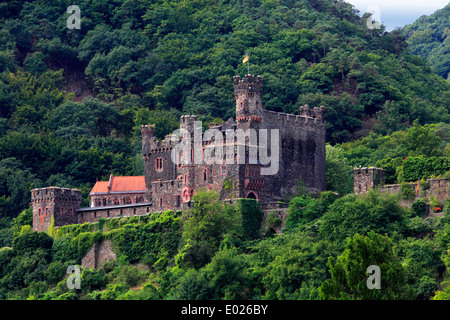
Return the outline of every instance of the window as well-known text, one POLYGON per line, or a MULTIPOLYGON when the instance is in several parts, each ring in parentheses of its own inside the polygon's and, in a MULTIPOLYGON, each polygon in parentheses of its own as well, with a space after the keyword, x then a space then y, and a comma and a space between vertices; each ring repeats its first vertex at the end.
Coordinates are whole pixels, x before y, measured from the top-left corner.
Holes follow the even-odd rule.
POLYGON ((74 210, 72 207, 70 210, 70 215, 73 216, 74 214, 74 210))
POLYGON ((163 169, 163 160, 160 156, 159 158, 156 158, 155 161, 155 169, 158 171, 162 171, 163 169))
POLYGON ((207 179, 207 169, 204 169, 203 172, 203 181, 206 181, 207 179))
POLYGON ((159 207, 162 207, 163 201, 163 199, 161 198, 159 198, 159 207))
POLYGON ((256 108, 259 109, 259 102, 257 100, 256 104, 256 108))
POLYGON ((61 211, 61 216, 64 216, 64 212, 65 214, 64 209, 62 206, 61 211))
POLYGON ((39 208, 38 211, 38 216, 41 216, 42 212, 41 208, 39 208))
POLYGON ((180 207, 181 205, 181 198, 178 194, 176 197, 176 207, 180 207))
POLYGON ((221 175, 223 176, 227 174, 227 170, 226 163, 222 163, 221 168, 221 175))

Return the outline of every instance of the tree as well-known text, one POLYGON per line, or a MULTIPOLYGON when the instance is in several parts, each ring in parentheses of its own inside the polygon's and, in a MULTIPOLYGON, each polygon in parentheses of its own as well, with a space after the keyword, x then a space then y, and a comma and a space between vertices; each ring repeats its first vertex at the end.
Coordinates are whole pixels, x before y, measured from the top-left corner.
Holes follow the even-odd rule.
POLYGON ((330 257, 328 263, 331 279, 326 280, 320 287, 320 295, 322 299, 380 300, 404 299, 408 299, 412 297, 412 293, 411 289, 406 282, 406 273, 402 266, 398 257, 394 254, 392 240, 386 236, 379 235, 371 230, 366 236, 355 234, 352 238, 348 239, 344 252, 335 259, 330 257), (367 273, 368 267, 373 265, 378 266, 380 271, 381 289, 369 288, 367 280, 370 274, 367 273))
POLYGON ((338 147, 334 147, 327 143, 326 148, 326 188, 327 190, 336 192, 342 196, 352 192, 353 188, 353 173, 352 166, 350 166, 343 152, 343 150, 338 147))
POLYGON ((227 234, 236 237, 241 235, 240 229, 242 225, 240 216, 236 212, 232 206, 223 204, 225 203, 219 200, 217 192, 210 190, 199 190, 192 199, 193 208, 186 213, 184 217, 181 247, 177 260, 183 267, 193 267, 197 269, 207 264, 218 249, 221 242, 227 234))
POLYGON ((386 233, 390 234, 396 231, 402 231, 405 222, 406 210, 400 206, 399 199, 397 195, 385 195, 371 189, 366 196, 356 196, 352 194, 348 195, 336 200, 328 209, 322 217, 319 229, 319 238, 336 241, 342 246, 346 238, 351 237, 357 233, 365 236, 370 230, 382 234, 386 233))
POLYGON ((434 132, 434 127, 429 125, 421 126, 418 123, 418 121, 414 121, 413 127, 410 128, 407 132, 406 138, 405 145, 406 150, 408 151, 410 156, 417 156, 422 155, 428 157, 435 156, 439 156, 443 154, 440 148, 441 144, 441 140, 434 132))

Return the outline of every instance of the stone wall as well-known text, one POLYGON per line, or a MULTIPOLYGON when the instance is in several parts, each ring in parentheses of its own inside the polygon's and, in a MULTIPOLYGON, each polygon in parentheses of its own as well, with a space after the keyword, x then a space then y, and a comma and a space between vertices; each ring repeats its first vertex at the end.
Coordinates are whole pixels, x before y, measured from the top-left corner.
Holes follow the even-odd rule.
MULTIPOLYGON (((435 213, 434 208, 430 203, 430 201, 435 201, 436 199, 442 209, 446 201, 450 196, 450 180, 444 179, 427 179, 425 183, 419 184, 419 189, 416 195, 417 182, 411 182, 407 184, 411 189, 410 194, 414 195, 413 198, 409 199, 402 198, 401 202, 402 206, 411 207, 412 203, 421 199, 425 199, 427 203, 428 213, 432 215, 435 213)), ((369 168, 360 168, 354 169, 354 194, 366 194, 371 189, 378 188, 380 192, 391 194, 401 194, 401 184, 396 184, 384 185, 384 170, 380 168, 371 167, 369 168)))
POLYGON ((95 243, 86 255, 83 257, 81 265, 85 268, 99 268, 106 262, 116 259, 116 255, 113 250, 112 244, 110 240, 105 240, 99 243, 95 243))
POLYGON ((315 118, 302 115, 297 115, 268 111, 264 111, 263 120, 261 124, 261 128, 272 129, 278 129, 280 136, 280 162, 278 174, 273 176, 266 176, 266 184, 270 188, 266 188, 267 200, 271 201, 283 199, 287 195, 296 191, 297 184, 300 179, 313 191, 324 191, 326 186, 325 174, 326 170, 325 165, 325 124, 321 118, 315 118))
MULTIPOLYGON (((444 206, 446 200, 450 198, 450 180, 444 179, 426 179, 426 186, 419 184, 419 189, 417 193, 413 199, 402 199, 402 205, 410 207, 412 204, 414 202, 421 199, 425 199, 429 205, 431 200, 437 200, 441 208, 444 206)), ((398 193, 396 194, 401 194, 401 184, 392 184, 380 187, 379 191, 391 194, 398 193)), ((408 183, 414 194, 417 186, 417 182, 412 182, 408 183)), ((434 209, 432 206, 427 206, 429 207, 428 214, 434 214, 434 209)))
POLYGON ((95 207, 81 208, 76 211, 78 219, 77 223, 81 224, 86 223, 92 223, 97 222, 101 218, 112 218, 121 216, 126 217, 137 216, 142 215, 146 215, 152 212, 158 211, 158 209, 153 207, 153 203, 145 202, 147 203, 143 203, 113 206, 95 207))

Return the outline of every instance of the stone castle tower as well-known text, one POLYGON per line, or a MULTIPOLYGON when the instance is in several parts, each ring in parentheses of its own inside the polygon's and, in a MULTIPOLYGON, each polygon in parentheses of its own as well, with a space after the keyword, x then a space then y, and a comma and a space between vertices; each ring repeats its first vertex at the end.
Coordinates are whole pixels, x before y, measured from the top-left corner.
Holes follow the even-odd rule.
POLYGON ((40 188, 31 190, 31 202, 33 213, 33 230, 40 231, 47 230, 50 226, 53 218, 54 222, 54 226, 61 226, 71 224, 78 223, 78 218, 76 212, 76 210, 80 208, 81 202, 81 191, 76 189, 53 187, 49 187, 47 188, 40 188))
POLYGON ((243 78, 236 76, 233 77, 234 90, 236 105, 236 119, 237 123, 250 122, 261 122, 263 114, 262 98, 263 90, 263 80, 262 76, 257 76, 256 78, 252 75, 247 75, 243 78))
POLYGON ((384 185, 385 181, 385 171, 381 168, 371 167, 367 168, 366 166, 362 168, 357 168, 353 169, 354 177, 354 192, 356 195, 361 194, 366 194, 370 188, 371 189, 384 185))

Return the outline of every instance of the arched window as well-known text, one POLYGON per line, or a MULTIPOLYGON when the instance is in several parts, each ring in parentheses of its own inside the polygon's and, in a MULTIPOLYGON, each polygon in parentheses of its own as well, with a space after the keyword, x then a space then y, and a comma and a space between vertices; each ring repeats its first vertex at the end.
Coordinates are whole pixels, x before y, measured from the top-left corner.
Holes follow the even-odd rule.
POLYGON ((42 212, 42 210, 40 207, 38 210, 38 216, 41 216, 42 212))
POLYGON ((163 159, 160 157, 159 157, 155 159, 155 169, 158 171, 162 171, 163 169, 163 159))

